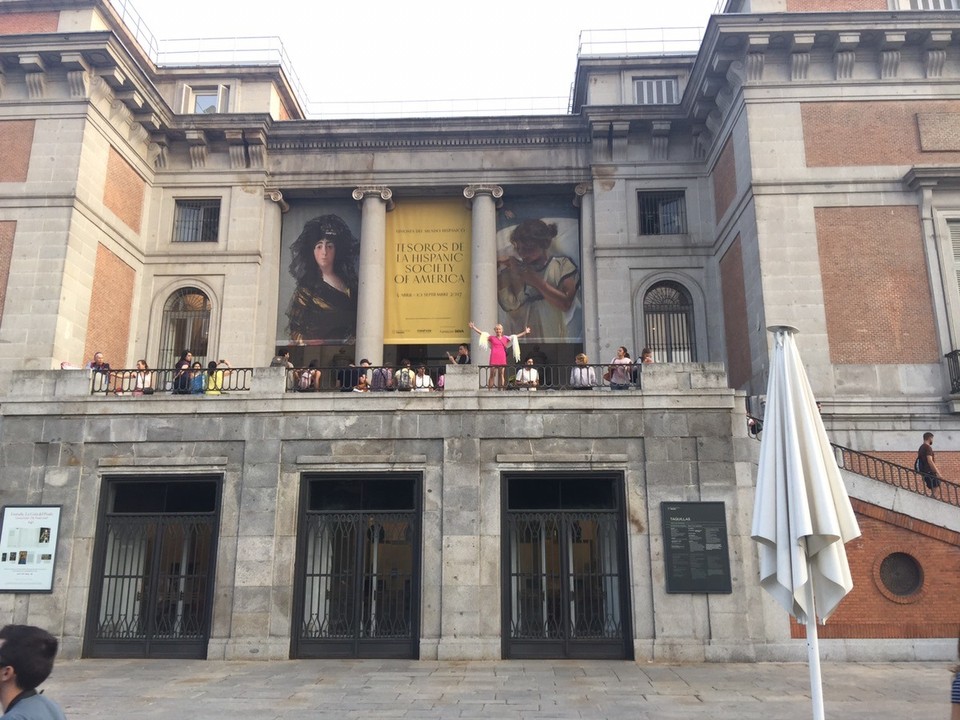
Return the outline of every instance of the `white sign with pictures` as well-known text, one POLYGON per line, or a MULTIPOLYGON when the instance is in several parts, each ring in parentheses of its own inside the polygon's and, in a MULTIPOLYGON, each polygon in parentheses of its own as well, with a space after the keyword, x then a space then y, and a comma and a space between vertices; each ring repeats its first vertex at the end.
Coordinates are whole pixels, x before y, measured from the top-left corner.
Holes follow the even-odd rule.
POLYGON ((0 592, 52 592, 54 571, 61 510, 61 506, 3 506, 0 522, 0 592))

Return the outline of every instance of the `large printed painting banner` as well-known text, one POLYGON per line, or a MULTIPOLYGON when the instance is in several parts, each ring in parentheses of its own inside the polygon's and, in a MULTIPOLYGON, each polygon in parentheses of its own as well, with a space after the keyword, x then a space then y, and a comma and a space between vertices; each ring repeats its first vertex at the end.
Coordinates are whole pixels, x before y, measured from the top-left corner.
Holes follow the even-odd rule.
POLYGON ((400 200, 386 218, 385 303, 384 344, 454 344, 467 341, 470 303, 471 216, 462 199, 400 200))
POLYGON ((573 206, 569 195, 539 195, 507 199, 498 211, 497 232, 499 319, 507 335, 519 333, 529 326, 531 330, 530 340, 542 343, 578 343, 583 341, 583 315, 580 274, 580 255, 579 210, 573 206))
MULTIPOLYGON (((384 313, 384 344, 455 344, 467 341, 471 290, 471 214, 461 198, 398 199, 395 208, 386 214, 384 313)), ((508 335, 531 328, 530 341, 546 344, 575 344, 583 341, 583 313, 581 292, 579 211, 566 193, 509 197, 497 212, 497 295, 499 319, 508 335)), ((334 345, 354 343, 356 335, 361 213, 355 201, 347 200, 294 201, 282 220, 277 345, 334 345)))
POLYGON ((329 200, 320 202, 291 202, 289 211, 284 215, 281 237, 281 267, 279 289, 278 345, 318 345, 354 343, 356 331, 360 214, 356 203, 349 200, 329 200))

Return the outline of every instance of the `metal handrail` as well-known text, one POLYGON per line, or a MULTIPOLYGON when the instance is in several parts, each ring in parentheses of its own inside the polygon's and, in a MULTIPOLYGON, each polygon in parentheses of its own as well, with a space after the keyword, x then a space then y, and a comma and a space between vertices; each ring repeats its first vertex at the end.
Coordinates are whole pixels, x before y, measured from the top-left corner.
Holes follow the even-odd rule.
POLYGON ((446 366, 424 366, 432 382, 432 388, 417 388, 416 369, 421 365, 415 364, 409 368, 410 375, 401 374, 402 368, 391 366, 312 367, 287 369, 286 392, 317 393, 342 392, 366 392, 361 384, 361 377, 365 378, 364 385, 372 392, 401 391, 419 391, 432 392, 442 390, 446 366))
POLYGON ((960 485, 940 478, 938 487, 930 488, 925 481, 925 475, 913 469, 832 443, 831 444, 835 451, 838 464, 842 469, 935 499, 953 506, 960 506, 960 485))
POLYGON ((583 365, 569 364, 536 364, 529 366, 537 372, 537 384, 518 382, 517 376, 526 365, 491 366, 487 365, 478 366, 480 370, 478 381, 480 388, 500 390, 498 370, 504 369, 504 390, 564 390, 583 391, 616 389, 621 390, 640 390, 641 384, 642 364, 616 366, 623 371, 615 376, 611 371, 612 366, 608 363, 583 365), (615 382, 618 380, 626 380, 626 382, 615 382))
POLYGON ((169 368, 141 371, 133 369, 111 369, 107 371, 91 370, 91 394, 107 396, 151 396, 160 394, 197 395, 215 396, 232 392, 244 392, 250 390, 253 373, 253 368, 220 368, 223 372, 220 393, 205 392, 208 386, 206 369, 199 371, 203 378, 203 391, 191 393, 189 380, 194 376, 192 371, 186 371, 186 375, 177 369, 169 368), (185 378, 184 382, 178 382, 178 378, 185 378))

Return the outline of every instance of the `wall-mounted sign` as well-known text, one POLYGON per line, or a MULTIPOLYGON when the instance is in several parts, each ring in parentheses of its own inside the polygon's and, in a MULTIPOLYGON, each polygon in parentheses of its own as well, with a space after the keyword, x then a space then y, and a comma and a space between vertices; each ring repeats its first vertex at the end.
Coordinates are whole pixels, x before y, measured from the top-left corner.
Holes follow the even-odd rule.
POLYGON ((0 592, 52 592, 54 571, 61 510, 61 506, 4 506, 0 520, 0 592))
POLYGON ((662 502, 661 508, 664 542, 666 588, 668 593, 732 593, 725 509, 724 502, 662 502))

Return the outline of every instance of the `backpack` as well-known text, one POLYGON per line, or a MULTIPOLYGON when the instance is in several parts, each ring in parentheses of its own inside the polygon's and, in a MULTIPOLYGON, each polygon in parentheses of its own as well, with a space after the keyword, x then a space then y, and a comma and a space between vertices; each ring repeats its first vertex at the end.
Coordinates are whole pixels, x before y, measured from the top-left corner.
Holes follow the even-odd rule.
POLYGON ((411 390, 415 374, 410 368, 404 367, 398 373, 397 384, 398 390, 411 390))
POLYGON ((301 372, 299 379, 299 389, 302 391, 306 390, 310 390, 312 386, 313 376, 313 371, 308 369, 301 372))
POLYGON ((925 473, 926 471, 923 461, 920 455, 918 454, 915 460, 914 465, 914 470, 919 473, 925 473))

